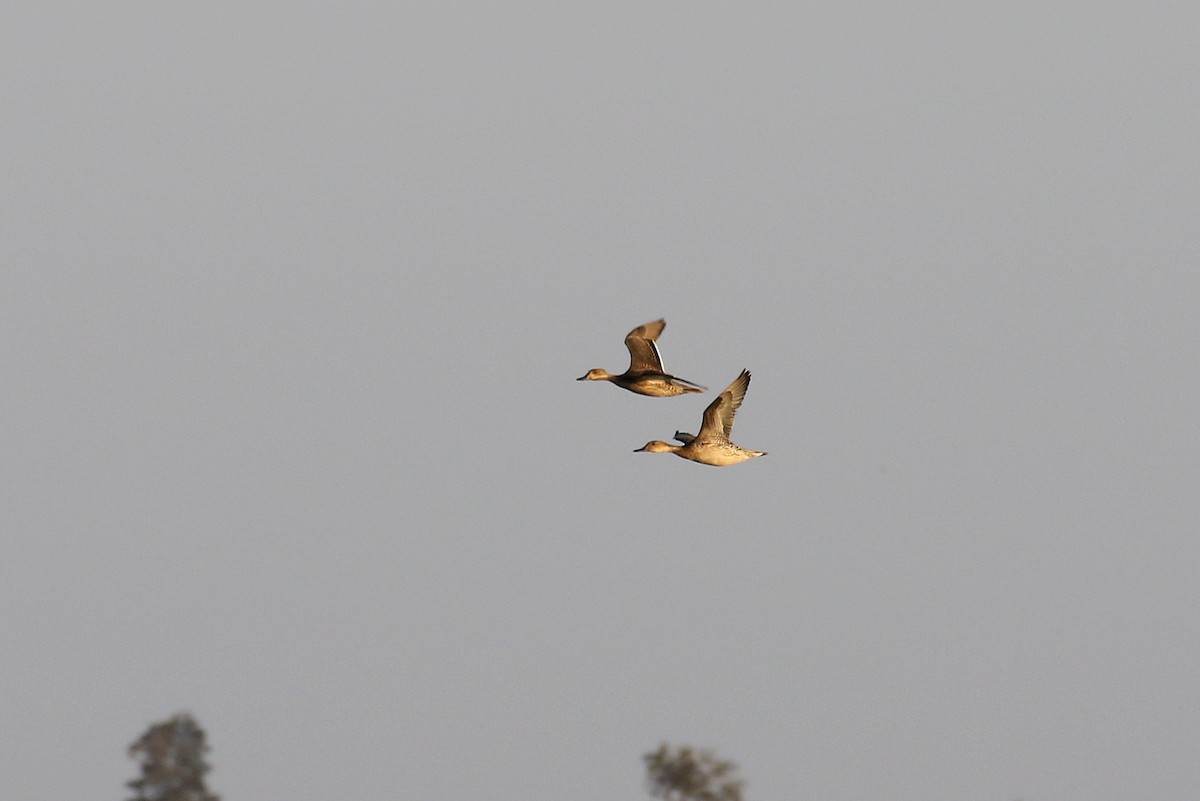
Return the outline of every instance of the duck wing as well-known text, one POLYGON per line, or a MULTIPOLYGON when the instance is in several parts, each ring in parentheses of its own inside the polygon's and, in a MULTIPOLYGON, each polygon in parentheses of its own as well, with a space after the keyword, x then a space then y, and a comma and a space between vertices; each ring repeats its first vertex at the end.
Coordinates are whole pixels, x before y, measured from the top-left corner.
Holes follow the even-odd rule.
POLYGON ((750 372, 744 369, 739 375, 705 410, 701 428, 696 438, 703 440, 729 440, 736 413, 742 403, 750 381, 750 372))
POLYGON ((663 373, 662 361, 655 342, 665 328, 665 320, 659 320, 642 325, 632 330, 625 339, 625 344, 630 353, 631 360, 629 372, 634 373, 648 371, 663 373))

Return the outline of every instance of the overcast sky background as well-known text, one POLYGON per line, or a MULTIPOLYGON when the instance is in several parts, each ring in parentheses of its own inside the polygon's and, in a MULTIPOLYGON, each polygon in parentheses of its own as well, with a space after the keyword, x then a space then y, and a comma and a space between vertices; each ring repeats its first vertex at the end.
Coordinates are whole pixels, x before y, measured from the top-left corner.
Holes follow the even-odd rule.
POLYGON ((55 801, 122 799, 137 768, 124 751, 151 723, 188 709, 209 732, 212 789, 229 801, 368 799, 612 801, 645 797, 641 756, 664 740, 712 748, 741 764, 748 801, 1106 801, 1194 799, 1200 791, 1200 361, 1200 56, 1200 13, 1194 3, 732 4, 616 3, 394 4, 24 4, 1 29, 0 408, 0 798, 55 801), (666 368, 719 391, 745 366, 754 374, 733 438, 770 456, 723 470, 632 449, 697 425, 710 395, 655 400, 574 379, 590 368, 625 369, 624 333, 663 315, 666 368))

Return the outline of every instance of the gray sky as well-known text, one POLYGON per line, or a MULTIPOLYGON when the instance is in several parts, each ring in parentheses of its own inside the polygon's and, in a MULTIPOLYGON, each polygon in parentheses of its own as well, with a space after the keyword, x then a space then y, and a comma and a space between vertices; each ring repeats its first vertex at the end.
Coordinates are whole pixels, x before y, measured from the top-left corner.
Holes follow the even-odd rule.
POLYGON ((580 6, 546 3, 298 7, 291 3, 68 5, 11 11, 0 35, 3 103, 0 331, 3 437, 0 483, 0 798, 118 800, 136 768, 123 751, 150 723, 190 709, 210 734, 213 789, 228 799, 610 800, 644 797, 640 756, 664 740, 710 747, 741 763, 749 801, 1192 799, 1200 792, 1200 423, 1200 232, 1199 13, 1193 3, 772 5, 618 2, 580 6), (733 438, 770 456, 721 471, 633 448, 696 426, 711 395, 656 400, 573 380, 591 367, 625 368, 624 333, 662 315, 666 368, 718 390, 746 366, 755 374, 733 438))

